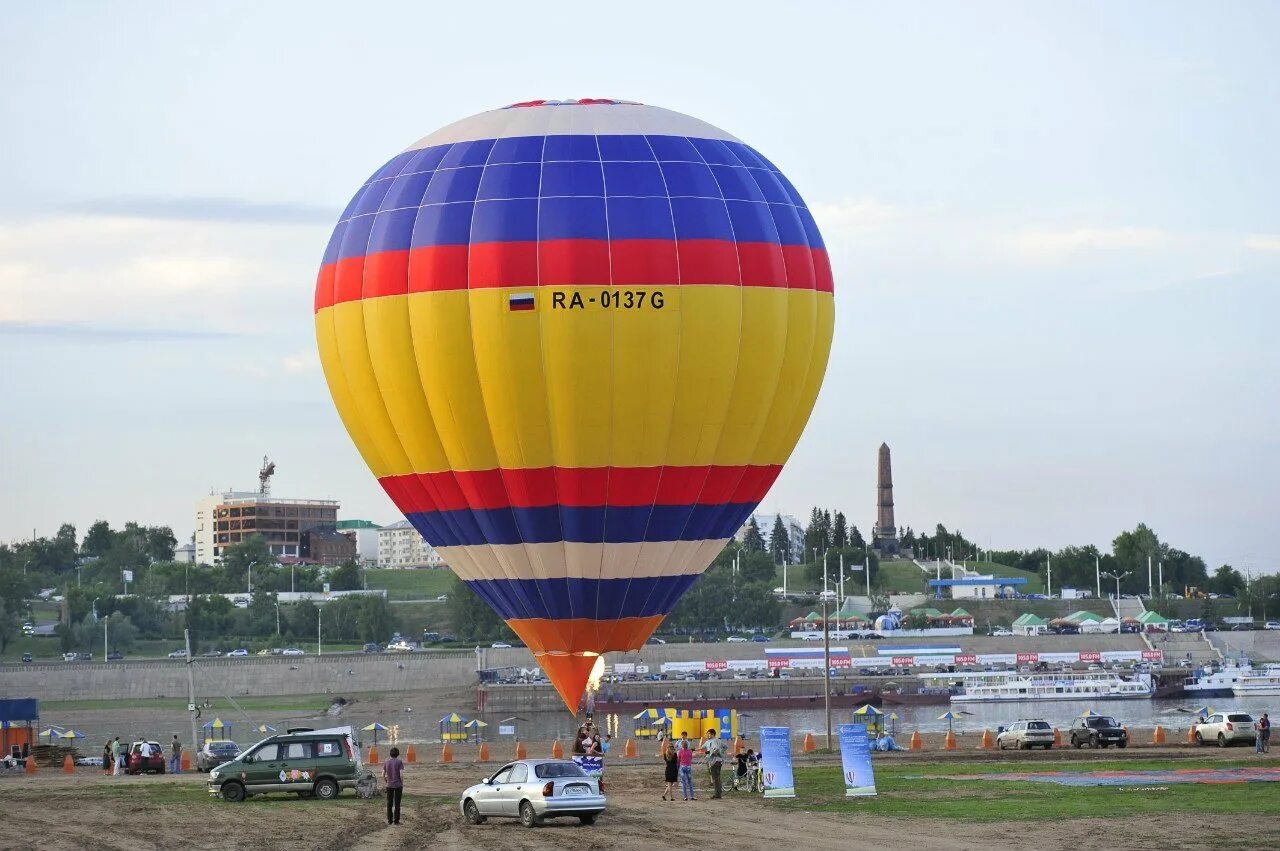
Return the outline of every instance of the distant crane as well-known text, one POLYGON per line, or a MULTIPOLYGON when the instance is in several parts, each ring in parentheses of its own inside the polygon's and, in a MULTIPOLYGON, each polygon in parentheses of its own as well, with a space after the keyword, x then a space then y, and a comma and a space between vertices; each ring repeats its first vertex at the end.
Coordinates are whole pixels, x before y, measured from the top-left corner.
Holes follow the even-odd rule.
POLYGON ((269 461, 268 457, 264 455, 262 466, 258 474, 259 480, 259 494, 263 496, 270 496, 270 478, 275 473, 276 467, 274 462, 269 461))

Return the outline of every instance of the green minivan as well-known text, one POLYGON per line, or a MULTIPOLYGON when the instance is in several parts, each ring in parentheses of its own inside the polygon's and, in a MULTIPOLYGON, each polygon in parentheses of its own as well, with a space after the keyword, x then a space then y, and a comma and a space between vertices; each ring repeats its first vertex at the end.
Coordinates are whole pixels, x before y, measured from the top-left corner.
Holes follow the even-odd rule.
POLYGON ((285 735, 273 735, 248 748, 233 760, 216 767, 209 774, 208 787, 209 793, 231 802, 239 802, 252 795, 273 792, 295 793, 302 797, 314 797, 326 800, 336 798, 343 789, 354 789, 363 771, 352 728, 348 726, 318 730, 304 728, 290 729, 285 735))

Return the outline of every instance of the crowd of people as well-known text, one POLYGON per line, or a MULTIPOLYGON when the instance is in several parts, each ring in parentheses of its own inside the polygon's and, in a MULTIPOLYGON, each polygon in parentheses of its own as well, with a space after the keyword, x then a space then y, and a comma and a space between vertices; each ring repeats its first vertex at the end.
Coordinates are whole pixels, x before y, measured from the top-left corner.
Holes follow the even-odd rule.
MULTIPOLYGON (((720 738, 715 729, 708 729, 702 741, 696 745, 688 736, 687 731, 682 731, 678 740, 663 735, 660 741, 660 749, 658 754, 664 765, 664 789, 662 800, 675 801, 675 786, 679 784, 682 800, 687 801, 697 800, 693 768, 695 756, 701 757, 710 775, 712 790, 711 799, 719 799, 723 797, 722 769, 728 756, 726 741, 720 738)), ((742 784, 759 766, 759 756, 752 748, 734 756, 736 779, 742 784)))
MULTIPOLYGON (((164 752, 159 745, 146 741, 135 742, 131 745, 122 744, 118 735, 104 743, 102 755, 102 766, 105 773, 115 776, 121 776, 131 772, 141 773, 147 770, 147 766, 154 756, 163 756, 164 752)), ((181 763, 182 745, 176 732, 168 748, 166 770, 173 774, 181 774, 181 763)))

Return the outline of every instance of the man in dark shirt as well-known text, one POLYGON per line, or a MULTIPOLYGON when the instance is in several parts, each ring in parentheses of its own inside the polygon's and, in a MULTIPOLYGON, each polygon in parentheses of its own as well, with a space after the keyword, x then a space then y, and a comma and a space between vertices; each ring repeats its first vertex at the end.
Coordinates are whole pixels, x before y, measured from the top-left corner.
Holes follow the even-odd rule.
POLYGON ((402 775, 404 764, 399 758, 399 749, 393 746, 389 751, 390 758, 383 763, 383 771, 387 797, 387 818, 388 824, 399 824, 400 820, 403 785, 402 775))

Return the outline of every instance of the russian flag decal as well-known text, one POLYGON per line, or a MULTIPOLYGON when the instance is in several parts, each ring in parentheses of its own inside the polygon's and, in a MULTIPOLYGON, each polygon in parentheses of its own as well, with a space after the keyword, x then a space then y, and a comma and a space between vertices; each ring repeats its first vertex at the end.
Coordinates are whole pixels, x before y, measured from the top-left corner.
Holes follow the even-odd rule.
POLYGON ((533 292, 513 292, 508 295, 509 311, 531 311, 535 310, 535 297, 533 292))

